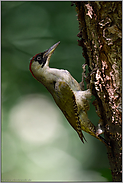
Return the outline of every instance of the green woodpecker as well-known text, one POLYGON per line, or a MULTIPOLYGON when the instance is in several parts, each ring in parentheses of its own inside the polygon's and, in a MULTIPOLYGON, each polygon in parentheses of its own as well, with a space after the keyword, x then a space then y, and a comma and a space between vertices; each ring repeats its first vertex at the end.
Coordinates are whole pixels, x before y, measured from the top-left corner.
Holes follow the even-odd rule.
POLYGON ((89 104, 88 100, 91 96, 91 90, 89 89, 85 91, 82 91, 80 85, 71 75, 67 70, 52 68, 49 67, 49 64, 50 58, 52 54, 58 45, 59 45, 60 41, 59 42, 53 45, 52 47, 45 51, 37 54, 31 59, 29 67, 30 71, 34 77, 36 79, 46 87, 53 97, 56 103, 61 110, 68 121, 73 128, 75 129, 83 143, 85 139, 83 135, 82 130, 97 138, 98 139, 103 142, 106 143, 105 139, 98 134, 97 134, 95 126, 94 126, 88 118, 87 113, 89 109, 89 104))

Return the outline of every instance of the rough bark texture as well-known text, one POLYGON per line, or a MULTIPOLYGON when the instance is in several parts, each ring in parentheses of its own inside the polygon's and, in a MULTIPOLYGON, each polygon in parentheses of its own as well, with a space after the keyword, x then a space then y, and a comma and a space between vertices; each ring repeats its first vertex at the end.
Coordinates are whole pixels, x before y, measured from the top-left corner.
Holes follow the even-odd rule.
POLYGON ((122 2, 120 1, 115 2, 99 1, 81 1, 79 2, 75 2, 76 10, 78 14, 79 28, 80 32, 77 36, 79 37, 78 43, 83 49, 83 56, 85 57, 86 63, 88 66, 89 73, 86 79, 87 83, 89 80, 89 84, 91 87, 92 93, 95 97, 94 105, 96 109, 97 113, 100 118, 101 125, 104 125, 105 129, 104 135, 106 140, 110 143, 111 148, 107 148, 108 156, 112 174, 112 181, 122 181, 122 149, 121 151, 122 145, 122 85, 122 49, 122 2))

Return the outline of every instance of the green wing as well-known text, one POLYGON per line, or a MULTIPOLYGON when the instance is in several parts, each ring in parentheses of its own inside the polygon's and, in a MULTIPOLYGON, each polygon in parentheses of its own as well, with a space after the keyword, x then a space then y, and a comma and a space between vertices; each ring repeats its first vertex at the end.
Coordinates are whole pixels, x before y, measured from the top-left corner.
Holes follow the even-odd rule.
POLYGON ((73 92, 67 83, 66 83, 62 81, 55 83, 55 92, 56 93, 52 94, 55 101, 58 106, 61 110, 65 116, 66 118, 74 129, 75 129, 79 136, 82 142, 84 143, 84 142, 83 138, 84 139, 86 140, 83 135, 81 129, 80 121, 78 113, 78 110, 76 102, 75 96, 73 92))

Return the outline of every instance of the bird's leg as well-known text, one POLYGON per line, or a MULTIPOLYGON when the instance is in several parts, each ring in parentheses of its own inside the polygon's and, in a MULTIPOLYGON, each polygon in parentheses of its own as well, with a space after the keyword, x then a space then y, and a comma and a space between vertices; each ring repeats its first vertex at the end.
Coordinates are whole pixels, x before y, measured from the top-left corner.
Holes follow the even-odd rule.
POLYGON ((84 90, 84 78, 87 78, 86 73, 86 68, 87 64, 83 64, 82 67, 83 71, 82 72, 82 81, 79 83, 82 91, 84 90))
POLYGON ((100 136, 99 135, 104 133, 105 131, 105 129, 103 125, 103 121, 100 119, 96 128, 96 136, 100 136))

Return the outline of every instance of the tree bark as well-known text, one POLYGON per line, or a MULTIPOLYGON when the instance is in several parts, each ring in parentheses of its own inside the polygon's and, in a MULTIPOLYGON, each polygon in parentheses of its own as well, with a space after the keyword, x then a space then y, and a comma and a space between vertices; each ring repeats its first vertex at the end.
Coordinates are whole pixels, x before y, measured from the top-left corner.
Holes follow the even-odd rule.
POLYGON ((104 137, 109 143, 111 147, 107 147, 108 157, 112 174, 112 181, 122 181, 122 149, 121 151, 122 145, 122 78, 121 80, 122 74, 122 27, 122 2, 120 1, 115 2, 111 1, 107 2, 108 1, 80 1, 78 2, 74 2, 76 6, 76 10, 78 14, 79 28, 80 32, 77 36, 79 37, 78 43, 83 49, 83 55, 85 59, 88 66, 88 70, 89 72, 86 81, 90 86, 92 90, 92 93, 95 97, 94 105, 97 113, 100 118, 101 125, 105 127, 104 137))

